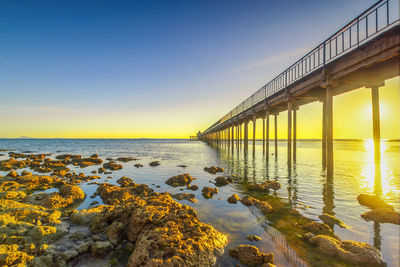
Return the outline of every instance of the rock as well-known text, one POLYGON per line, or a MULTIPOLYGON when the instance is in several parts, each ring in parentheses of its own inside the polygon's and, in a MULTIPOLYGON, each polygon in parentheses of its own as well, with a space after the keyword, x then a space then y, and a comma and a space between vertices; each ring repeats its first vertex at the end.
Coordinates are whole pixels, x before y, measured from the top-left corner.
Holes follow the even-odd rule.
MULTIPOLYGON (((108 162, 103 164, 103 168, 111 170, 118 170, 123 168, 124 167, 120 164, 119 164, 112 162, 108 162)), ((105 171, 104 173, 106 173, 105 171)))
POLYGON ((256 199, 253 198, 249 196, 245 196, 240 200, 243 205, 248 206, 252 206, 256 200, 256 199))
POLYGON ((362 214, 361 215, 362 218, 368 221, 370 221, 370 220, 382 223, 391 223, 400 225, 400 213, 389 208, 379 208, 374 210, 366 212, 362 214))
POLYGON ((80 159, 81 157, 81 155, 65 154, 61 155, 56 156, 56 159, 64 160, 65 159, 80 159))
POLYGON ((67 261, 71 260, 79 255, 78 251, 74 249, 70 249, 68 250, 67 250, 62 253, 61 252, 61 257, 66 261, 67 261))
POLYGON ((130 157, 120 157, 116 159, 118 160, 116 161, 127 162, 132 161, 137 159, 130 157))
POLYGON ((248 239, 250 241, 258 241, 262 240, 262 238, 256 235, 250 235, 245 238, 248 239))
POLYGON ((266 181, 260 184, 255 184, 251 186, 250 185, 250 189, 252 189, 258 191, 264 191, 268 192, 271 188, 272 189, 276 191, 276 190, 280 189, 281 185, 276 181, 266 181))
POLYGON ((314 222, 310 222, 303 228, 306 230, 314 234, 321 235, 333 235, 333 233, 331 229, 327 224, 323 223, 314 222))
POLYGON ((86 253, 90 251, 91 247, 93 244, 93 242, 89 241, 90 242, 86 242, 76 246, 75 249, 79 254, 81 254, 86 253))
POLYGON ((156 167, 154 166, 159 166, 160 164, 160 162, 158 161, 152 161, 154 162, 150 162, 149 165, 149 166, 156 167))
POLYGON ((92 158, 98 158, 100 156, 97 154, 93 154, 89 157, 92 158))
POLYGON ((91 206, 99 204, 99 202, 98 201, 94 201, 90 203, 91 206))
POLYGON ((240 199, 240 197, 236 194, 234 194, 230 196, 227 200, 229 203, 236 204, 240 199))
POLYGON ((85 198, 85 194, 82 189, 78 186, 74 185, 64 184, 59 188, 60 195, 64 197, 71 198, 74 200, 84 199, 85 198))
POLYGON ((374 210, 374 209, 383 208, 394 210, 393 206, 387 203, 378 196, 377 195, 367 194, 362 194, 358 195, 357 199, 360 204, 368 207, 374 210))
POLYGON ((99 258, 105 257, 113 248, 113 246, 110 242, 106 241, 96 241, 98 242, 94 242, 94 243, 91 247, 91 253, 92 257, 99 258))
POLYGON ((75 224, 82 225, 89 225, 93 219, 95 217, 108 208, 110 206, 105 205, 101 205, 99 206, 93 207, 88 209, 84 209, 79 211, 75 210, 71 213, 70 218, 71 222, 75 224))
POLYGON ((223 168, 213 166, 211 167, 205 167, 204 170, 205 171, 211 174, 215 174, 221 172, 225 171, 224 170, 223 168))
POLYGON ((229 184, 229 182, 225 177, 221 176, 216 178, 215 179, 215 184, 218 186, 223 186, 229 184))
POLYGON ((135 183, 133 181, 131 178, 123 176, 122 178, 121 176, 121 178, 117 180, 117 183, 121 185, 121 187, 126 187, 135 183))
POLYGON ((274 257, 273 253, 270 253, 266 254, 259 251, 256 247, 248 245, 240 245, 232 249, 229 249, 229 255, 234 258, 238 259, 241 263, 247 266, 262 266, 260 265, 271 263, 272 265, 274 261, 274 257))
POLYGON ((175 176, 174 176, 168 179, 165 183, 172 186, 176 187, 177 186, 181 186, 188 185, 196 178, 191 177, 190 174, 183 174, 175 176))
POLYGON ((186 188, 193 191, 197 191, 199 187, 197 186, 199 185, 190 185, 186 188))
POLYGON ((256 200, 256 202, 252 205, 255 205, 261 212, 262 213, 265 215, 270 213, 271 211, 272 213, 272 207, 265 201, 256 200))
POLYGON ((116 245, 121 241, 122 241, 125 231, 125 226, 123 223, 119 222, 115 221, 117 222, 113 222, 107 229, 106 234, 109 241, 111 243, 114 245, 116 245))
POLYGON ((320 215, 319 218, 325 223, 329 225, 335 225, 335 224, 341 227, 342 228, 349 228, 344 222, 337 218, 331 215, 325 213, 325 214, 320 215))
POLYGON ((205 187, 202 189, 202 193, 204 197, 204 198, 208 199, 212 197, 213 195, 218 193, 218 189, 217 188, 205 187))
POLYGON ((94 170, 90 173, 95 174, 99 173, 97 172, 99 171, 94 170))
POLYGON ((128 267, 139 266, 214 266, 216 261, 216 253, 221 253, 221 249, 227 244, 227 237, 217 231, 212 227, 199 221, 194 210, 173 200, 169 194, 159 194, 155 193, 146 198, 147 205, 136 206, 132 211, 127 231, 128 241, 136 245, 132 253, 126 266, 128 267))
POLYGON ((18 174, 16 171, 10 171, 6 176, 10 177, 15 178, 19 175, 18 174))
POLYGON ((173 197, 176 199, 181 200, 185 199, 194 203, 198 202, 197 201, 197 199, 195 199, 195 195, 194 194, 186 193, 178 193, 173 195, 173 197))
POLYGON ((143 167, 143 165, 139 163, 138 164, 134 164, 135 167, 138 168, 143 167))
POLYGON ((310 238, 309 242, 318 246, 321 251, 322 252, 332 257, 338 257, 346 261, 347 261, 359 264, 383 264, 382 256, 380 252, 374 247, 366 243, 351 241, 340 241, 332 237, 324 235, 318 235, 310 238))
POLYGON ((186 168, 188 166, 184 165, 177 165, 177 167, 186 168))
POLYGON ((106 171, 105 168, 102 167, 98 169, 98 173, 104 173, 106 171))

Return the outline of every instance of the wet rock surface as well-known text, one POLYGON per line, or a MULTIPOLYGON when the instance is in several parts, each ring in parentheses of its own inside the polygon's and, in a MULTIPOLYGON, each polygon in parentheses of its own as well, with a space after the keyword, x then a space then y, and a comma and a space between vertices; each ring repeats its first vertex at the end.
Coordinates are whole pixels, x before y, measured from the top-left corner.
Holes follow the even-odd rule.
POLYGON ((392 210, 394 210, 393 206, 387 203, 382 199, 379 196, 371 194, 359 194, 357 198, 358 201, 361 205, 366 206, 372 209, 384 208, 392 210))
POLYGON ((274 265, 269 265, 274 263, 274 257, 273 253, 268 253, 268 254, 260 252, 258 248, 254 246, 246 245, 240 245, 236 247, 229 250, 229 255, 234 258, 238 259, 241 263, 247 266, 272 266, 274 265))
POLYGON ((365 243, 352 241, 340 241, 332 237, 323 235, 318 235, 310 238, 309 242, 313 244, 317 245, 321 252, 333 257, 337 256, 346 261, 360 264, 374 264, 383 265, 382 255, 376 248, 365 243))
POLYGON ((213 166, 211 167, 205 167, 204 170, 205 171, 211 174, 215 174, 217 173, 224 172, 224 169, 220 167, 213 166))
POLYGON ((236 194, 234 194, 230 196, 227 200, 229 203, 236 204, 240 199, 240 197, 236 194))
POLYGON ((208 199, 212 197, 214 195, 218 193, 218 189, 217 188, 205 187, 202 190, 202 194, 204 198, 208 199))
POLYGON ((176 187, 177 186, 183 186, 188 185, 196 178, 191 177, 190 174, 182 174, 180 175, 174 176, 168 179, 165 183, 172 186, 176 187))
POLYGON ((327 213, 320 215, 319 217, 325 224, 330 225, 337 225, 342 228, 349 228, 344 222, 337 218, 329 214, 325 214, 327 213))

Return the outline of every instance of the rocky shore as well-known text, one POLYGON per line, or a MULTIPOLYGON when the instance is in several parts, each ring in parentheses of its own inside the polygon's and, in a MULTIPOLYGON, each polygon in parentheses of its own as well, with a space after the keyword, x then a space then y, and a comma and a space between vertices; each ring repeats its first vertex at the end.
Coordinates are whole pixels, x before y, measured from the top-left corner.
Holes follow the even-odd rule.
MULTIPOLYGON (((72 172, 69 165, 83 167, 99 165, 92 174, 100 173, 105 174, 123 168, 122 163, 138 160, 130 157, 121 157, 114 161, 109 157, 105 162, 96 154, 86 158, 80 155, 64 154, 51 159, 49 154, 26 154, 9 152, 9 159, 0 161, 0 170, 8 172, 6 176, 0 178, 0 266, 167 266, 214 266, 218 256, 222 255, 228 245, 229 236, 218 231, 211 226, 200 221, 194 209, 177 201, 186 200, 196 203, 195 195, 190 193, 158 193, 145 184, 139 184, 128 177, 122 177, 116 181, 118 185, 96 182, 100 176, 72 172), (85 198, 99 196, 103 204, 92 202, 92 207, 79 211, 75 209, 85 198), (92 196, 87 196, 80 186, 84 181, 97 185, 97 189, 92 196)), ((260 184, 254 183, 244 185, 243 195, 234 194, 225 200, 230 203, 256 209, 267 218, 271 225, 285 235, 289 244, 293 246, 298 254, 313 265, 324 257, 329 258, 329 262, 335 265, 361 266, 366 264, 378 266, 384 265, 380 252, 368 244, 352 241, 341 241, 332 230, 333 224, 345 228, 349 227, 339 219, 329 214, 319 215, 321 222, 313 221, 304 217, 278 198, 271 195, 270 191, 280 190, 281 185, 275 181, 267 181, 260 184)), ((274 254, 251 245, 241 245, 229 248, 229 255, 245 266, 274 266, 274 254)), ((399 214, 389 205, 373 196, 359 196, 360 204, 371 207, 371 211, 362 215, 364 219, 399 224, 399 214)), ((214 180, 215 187, 202 187, 201 192, 205 200, 215 197, 224 186, 233 183, 241 183, 235 175, 224 176, 222 167, 204 167, 204 171, 217 176, 214 180)), ((168 179, 164 182, 170 186, 196 191, 200 188, 192 182, 197 180, 189 174, 181 174, 168 179)), ((262 239, 252 234, 246 239, 255 242, 262 239)), ((152 168, 160 165, 159 160, 149 164, 152 168)))

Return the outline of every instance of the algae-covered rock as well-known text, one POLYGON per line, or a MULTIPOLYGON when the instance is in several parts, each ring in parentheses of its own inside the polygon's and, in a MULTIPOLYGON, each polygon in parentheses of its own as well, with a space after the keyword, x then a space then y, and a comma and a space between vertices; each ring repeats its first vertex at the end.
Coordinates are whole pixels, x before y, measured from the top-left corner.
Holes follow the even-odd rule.
POLYGON ((319 218, 325 223, 329 225, 329 224, 341 226, 339 227, 343 228, 349 228, 344 222, 337 218, 329 214, 325 214, 327 213, 320 215, 319 218))
POLYGON ((211 174, 215 174, 221 172, 225 171, 224 170, 224 169, 220 167, 213 166, 211 167, 204 167, 204 171, 205 171, 211 174))
POLYGON ((229 249, 229 255, 234 258, 238 259, 241 263, 247 266, 262 266, 264 264, 274 263, 274 257, 273 253, 268 253, 268 254, 260 252, 258 248, 254 246, 246 245, 240 245, 232 249, 229 249))
POLYGON ((321 235, 333 235, 332 229, 326 224, 324 223, 314 222, 310 222, 305 226, 305 230, 306 230, 314 234, 321 235))
POLYGON ((113 245, 110 242, 106 241, 96 241, 98 242, 94 242, 94 243, 91 247, 91 255, 96 258, 99 258, 104 257, 113 249, 113 245))
POLYGON ((382 223, 391 223, 400 225, 400 213, 389 208, 379 208, 374 210, 366 212, 362 214, 361 215, 362 218, 368 221, 370 221, 370 220, 382 223))
POLYGON ((224 177, 222 176, 219 177, 215 178, 215 184, 218 186, 222 186, 227 185, 231 182, 229 181, 224 177))
POLYGON ((338 257, 346 261, 353 262, 359 264, 383 264, 382 256, 378 249, 366 243, 351 241, 340 241, 332 237, 324 235, 318 235, 309 239, 310 243, 317 245, 322 252, 332 257, 338 257))
POLYGON ((205 187, 202 190, 202 194, 204 198, 208 199, 212 197, 213 195, 218 193, 218 189, 217 188, 205 187))
POLYGON ((372 209, 384 208, 394 210, 393 206, 387 203, 382 199, 379 196, 371 194, 359 194, 357 198, 358 201, 361 205, 366 206, 372 209))
POLYGON ((165 183, 172 186, 181 186, 188 185, 196 178, 191 177, 190 174, 185 173, 187 174, 183 174, 175 176, 174 176, 168 179, 165 183))
POLYGON ((227 200, 229 203, 236 204, 240 199, 240 197, 236 194, 234 194, 230 196, 227 200))

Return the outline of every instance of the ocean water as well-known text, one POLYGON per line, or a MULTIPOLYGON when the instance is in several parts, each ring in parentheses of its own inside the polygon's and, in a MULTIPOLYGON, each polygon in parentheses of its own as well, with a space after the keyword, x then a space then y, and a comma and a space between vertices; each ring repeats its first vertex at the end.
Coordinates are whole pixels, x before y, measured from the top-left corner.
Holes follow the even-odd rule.
MULTIPOLYGON (((274 252, 277 266, 307 266, 286 243, 284 236, 268 224, 267 218, 254 209, 243 206, 239 203, 235 205, 230 204, 225 200, 235 192, 243 196, 241 185, 237 183, 219 188, 219 193, 211 199, 203 199, 200 189, 204 186, 214 186, 210 182, 218 176, 206 172, 202 169, 207 166, 219 166, 225 168, 225 174, 236 174, 240 180, 261 182, 265 180, 276 180, 283 186, 275 193, 301 212, 306 217, 317 220, 320 214, 328 212, 343 220, 351 228, 343 229, 335 226, 334 233, 343 240, 354 240, 368 243, 376 247, 382 252, 384 260, 388 266, 399 266, 400 236, 400 225, 366 222, 359 216, 370 209, 360 206, 356 198, 361 193, 380 193, 385 200, 395 206, 396 210, 400 210, 400 142, 381 142, 382 157, 380 167, 375 166, 372 141, 334 141, 335 170, 333 178, 327 178, 322 170, 321 163, 321 141, 297 141, 297 161, 289 167, 286 162, 286 141, 278 141, 278 155, 274 156, 274 143, 270 142, 270 153, 268 162, 263 152, 261 140, 256 142, 255 152, 253 155, 251 141, 247 153, 235 147, 233 151, 226 144, 221 146, 210 145, 201 141, 174 140, 89 139, 0 139, 0 149, 9 149, 15 152, 52 153, 52 158, 59 154, 70 153, 86 156, 96 153, 103 159, 130 156, 139 160, 122 163, 125 167, 108 175, 103 175, 99 182, 115 183, 122 176, 128 176, 138 183, 146 183, 157 192, 189 192, 167 186, 164 182, 170 177, 180 173, 188 173, 197 178, 192 184, 197 184, 201 188, 194 192, 199 202, 194 203, 184 200, 180 202, 194 207, 202 221, 210 224, 220 231, 228 235, 229 241, 228 248, 240 244, 252 244, 245 237, 251 234, 262 236, 262 241, 256 244, 263 252, 274 252), (149 166, 150 161, 159 160, 162 165, 155 167, 149 166), (143 168, 133 167, 137 163, 144 164, 143 168), (187 165, 186 169, 178 166, 182 164, 187 165)), ((219 266, 231 266, 236 262, 226 253, 218 259, 219 266)), ((84 183, 80 185, 88 196, 92 195, 98 186, 84 183)), ((77 173, 82 172, 88 175, 100 166, 92 166, 87 168, 71 167, 77 173)), ((99 197, 92 199, 88 197, 77 209, 88 208, 92 201, 102 201, 99 197)), ((0 152, 0 160, 8 158, 7 152, 0 152)), ((0 172, 2 176, 7 172, 0 172)))

